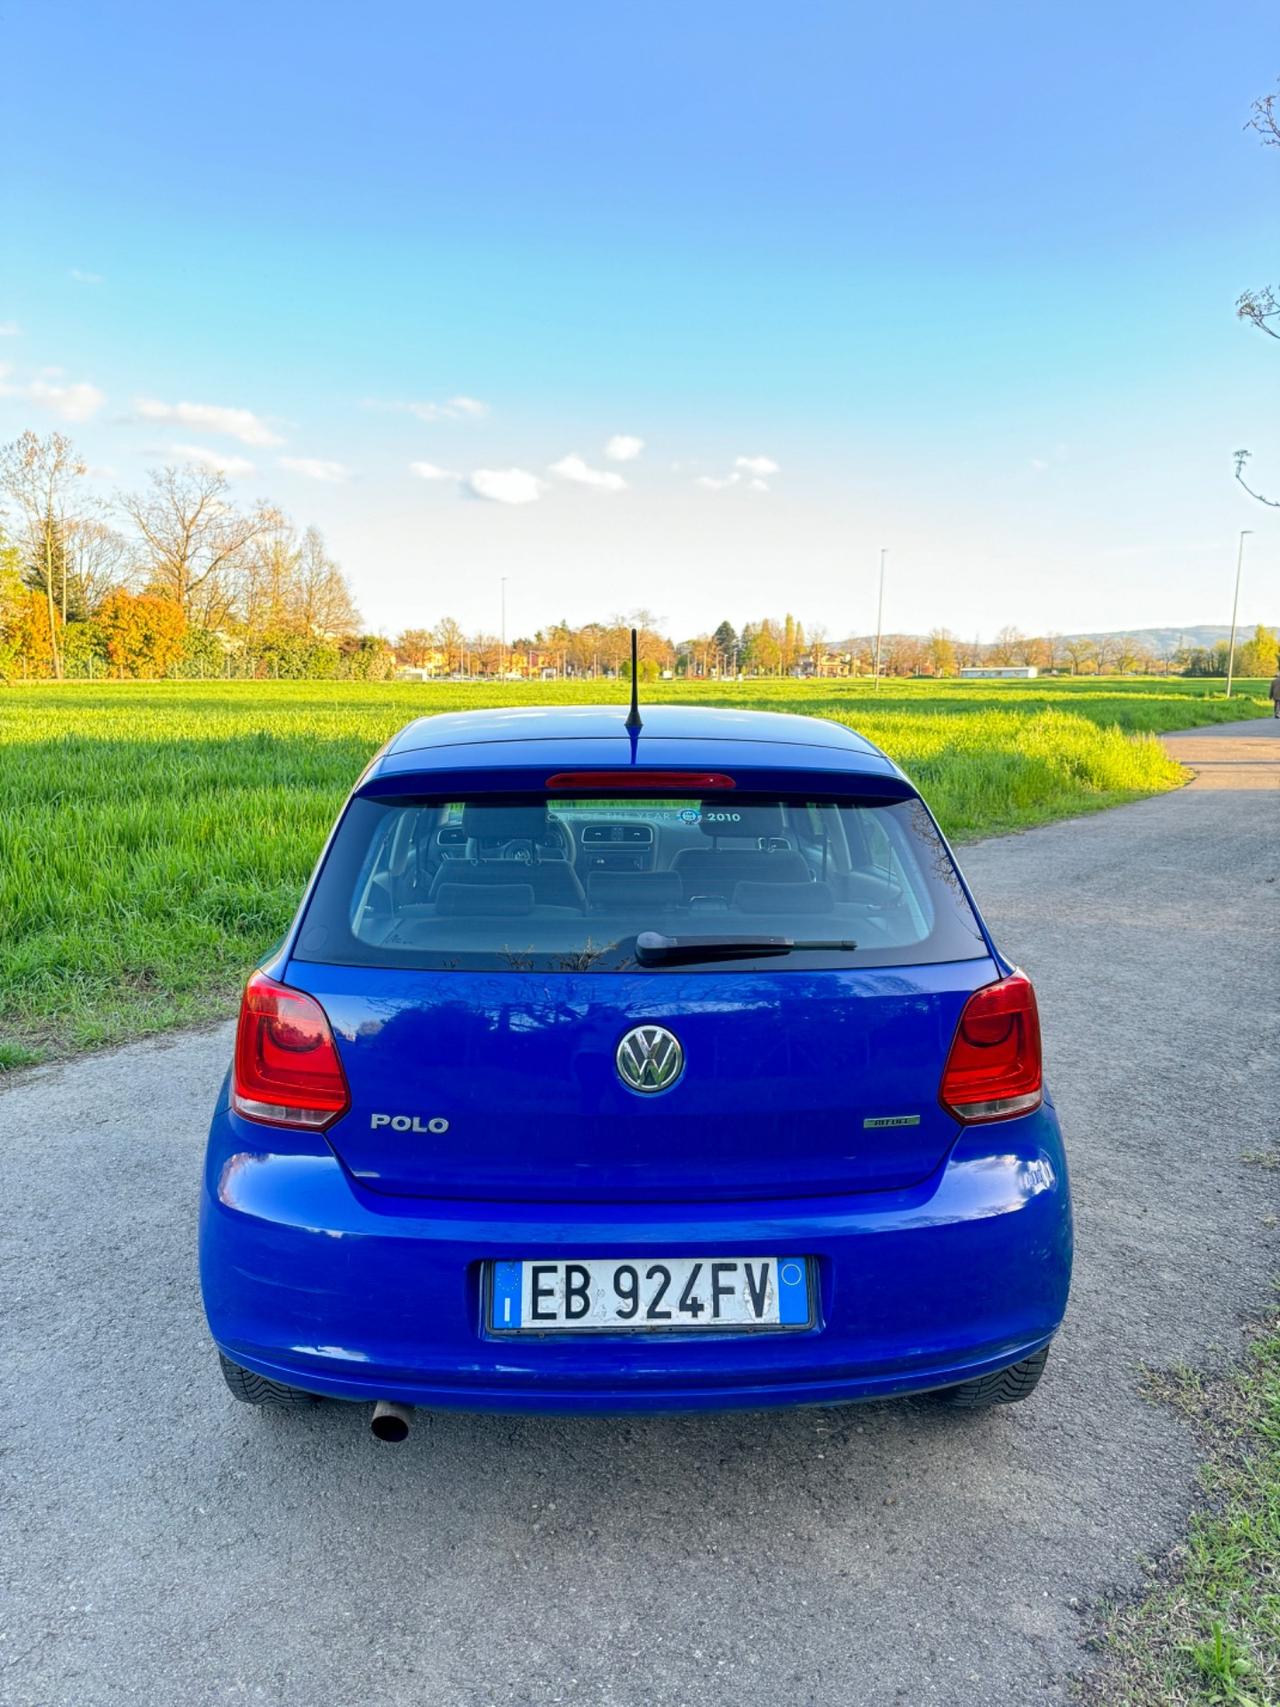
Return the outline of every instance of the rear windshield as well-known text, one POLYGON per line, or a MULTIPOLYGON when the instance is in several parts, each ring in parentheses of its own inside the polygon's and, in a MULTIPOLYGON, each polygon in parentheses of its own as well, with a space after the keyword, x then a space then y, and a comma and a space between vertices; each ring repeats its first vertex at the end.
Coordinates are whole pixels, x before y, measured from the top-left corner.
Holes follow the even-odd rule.
POLYGON ((574 972, 670 967, 733 970, 902 965, 981 958, 986 947, 947 850, 920 801, 820 800, 748 797, 724 800, 487 798, 456 801, 425 798, 354 799, 344 816, 307 909, 294 953, 299 960, 343 965, 455 970, 574 972))

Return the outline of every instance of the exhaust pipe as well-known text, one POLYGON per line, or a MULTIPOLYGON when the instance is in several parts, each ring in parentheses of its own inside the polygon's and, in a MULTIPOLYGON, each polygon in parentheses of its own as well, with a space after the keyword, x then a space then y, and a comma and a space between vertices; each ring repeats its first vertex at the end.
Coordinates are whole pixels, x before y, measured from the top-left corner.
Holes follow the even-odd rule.
POLYGON ((370 1426, 373 1434, 380 1442, 399 1443, 407 1438, 412 1418, 412 1407, 381 1399, 374 1406, 370 1426))

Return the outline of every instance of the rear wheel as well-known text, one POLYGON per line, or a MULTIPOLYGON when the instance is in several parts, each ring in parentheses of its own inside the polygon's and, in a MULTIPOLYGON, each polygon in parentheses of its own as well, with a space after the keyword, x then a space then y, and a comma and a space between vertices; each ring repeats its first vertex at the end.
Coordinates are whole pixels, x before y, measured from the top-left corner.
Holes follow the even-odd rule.
POLYGON ((236 1364, 219 1351, 219 1361, 224 1379, 229 1390, 238 1401, 263 1408, 278 1409, 302 1409, 318 1402, 318 1396, 259 1375, 236 1364))
POLYGON ((1030 1357, 996 1372, 950 1387, 939 1390, 930 1396, 938 1403, 949 1408, 972 1410, 983 1409, 995 1405, 1015 1403, 1029 1396, 1037 1385, 1047 1362, 1050 1347, 1046 1346, 1030 1357))

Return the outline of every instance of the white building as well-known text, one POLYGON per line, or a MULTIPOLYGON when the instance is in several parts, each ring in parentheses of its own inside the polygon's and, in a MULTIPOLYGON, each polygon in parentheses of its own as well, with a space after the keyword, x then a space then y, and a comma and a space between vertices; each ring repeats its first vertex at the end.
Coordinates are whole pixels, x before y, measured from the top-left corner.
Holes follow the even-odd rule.
POLYGON ((1038 668, 1034 666, 982 666, 961 668, 957 675, 962 678, 993 678, 1032 679, 1038 677, 1038 668))

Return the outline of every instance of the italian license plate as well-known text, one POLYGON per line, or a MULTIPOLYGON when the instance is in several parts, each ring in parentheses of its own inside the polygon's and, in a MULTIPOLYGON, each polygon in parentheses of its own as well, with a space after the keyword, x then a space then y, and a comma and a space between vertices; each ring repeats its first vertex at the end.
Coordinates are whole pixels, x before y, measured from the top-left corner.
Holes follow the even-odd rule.
POLYGON ((808 1259, 792 1257, 713 1257, 497 1261, 490 1265, 489 1326, 493 1332, 538 1333, 561 1331, 642 1332, 702 1330, 795 1329, 809 1326, 813 1320, 808 1259))

